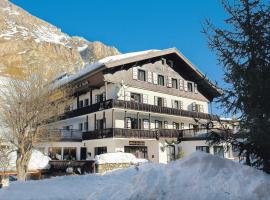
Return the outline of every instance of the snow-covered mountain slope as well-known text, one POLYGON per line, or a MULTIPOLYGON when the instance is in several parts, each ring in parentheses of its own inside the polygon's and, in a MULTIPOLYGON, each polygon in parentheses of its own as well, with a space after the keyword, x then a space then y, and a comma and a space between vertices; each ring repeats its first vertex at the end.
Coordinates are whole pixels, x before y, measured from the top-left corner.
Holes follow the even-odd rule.
POLYGON ((0 75, 7 75, 19 73, 19 69, 25 67, 30 67, 57 68, 60 72, 63 71, 71 72, 80 68, 86 63, 90 63, 105 57, 119 54, 119 51, 113 47, 107 46, 100 42, 90 42, 80 37, 71 37, 56 27, 38 18, 33 16, 24 10, 6 0, 0 0, 0 58, 1 56, 0 65, 0 75))
POLYGON ((118 170, 109 173, 97 175, 72 176, 60 177, 38 181, 31 181, 24 183, 13 183, 7 188, 0 190, 0 199, 21 200, 39 199, 40 200, 52 200, 56 199, 61 200, 122 200, 173 200, 171 199, 191 200, 269 200, 270 194, 270 176, 253 168, 236 163, 232 161, 216 157, 212 155, 198 152, 167 165, 157 164, 145 164, 136 169, 132 167, 128 169, 118 170))

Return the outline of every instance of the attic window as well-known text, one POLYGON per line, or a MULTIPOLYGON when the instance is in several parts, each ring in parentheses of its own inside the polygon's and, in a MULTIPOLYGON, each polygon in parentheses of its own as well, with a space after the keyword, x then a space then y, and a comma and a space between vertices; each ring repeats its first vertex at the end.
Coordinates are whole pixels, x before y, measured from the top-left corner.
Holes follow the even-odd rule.
POLYGON ((167 59, 163 58, 160 60, 162 61, 162 65, 165 65, 166 64, 166 60, 167 59))
POLYGON ((189 92, 193 92, 193 84, 190 82, 187 83, 188 90, 189 92))
POLYGON ((138 80, 145 81, 146 81, 145 71, 143 70, 138 70, 138 80))
POLYGON ((172 60, 167 60, 167 64, 172 68, 173 68, 174 64, 172 60))

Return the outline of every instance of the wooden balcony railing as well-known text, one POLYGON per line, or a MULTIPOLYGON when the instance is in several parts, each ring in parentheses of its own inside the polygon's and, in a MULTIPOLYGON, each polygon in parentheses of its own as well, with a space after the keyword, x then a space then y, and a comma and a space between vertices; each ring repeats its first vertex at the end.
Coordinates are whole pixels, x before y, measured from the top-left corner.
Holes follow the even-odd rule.
POLYGON ((149 139, 170 138, 174 138, 178 140, 185 140, 192 139, 190 140, 201 139, 205 139, 208 133, 212 131, 218 131, 218 129, 186 129, 182 130, 170 129, 160 129, 152 130, 132 129, 110 128, 106 129, 104 129, 85 132, 83 132, 82 139, 85 140, 101 139, 106 138, 134 138, 149 139))
POLYGON ((82 131, 74 129, 67 130, 65 129, 50 129, 45 132, 42 135, 40 139, 42 141, 82 141, 82 131))
POLYGON ((181 116, 195 118, 205 119, 215 121, 219 120, 219 118, 217 115, 213 115, 205 113, 189 111, 185 110, 178 109, 166 107, 162 107, 154 105, 140 103, 132 101, 115 100, 111 99, 105 101, 93 104, 89 106, 83 107, 75 110, 69 111, 60 116, 60 119, 63 119, 75 117, 95 112, 102 110, 113 108, 120 108, 133 110, 149 112, 165 114, 181 116))

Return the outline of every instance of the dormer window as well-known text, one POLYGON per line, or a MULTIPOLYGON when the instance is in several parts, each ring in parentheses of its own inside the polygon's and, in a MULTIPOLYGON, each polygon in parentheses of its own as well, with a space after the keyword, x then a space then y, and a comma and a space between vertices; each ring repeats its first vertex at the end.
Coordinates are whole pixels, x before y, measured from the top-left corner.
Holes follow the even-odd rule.
POLYGON ((188 90, 189 92, 193 92, 193 84, 190 82, 187 83, 188 90))
POLYGON ((164 86, 164 76, 160 75, 158 75, 158 85, 164 86))
POLYGON ((145 81, 146 81, 145 71, 143 70, 138 70, 138 80, 145 81))

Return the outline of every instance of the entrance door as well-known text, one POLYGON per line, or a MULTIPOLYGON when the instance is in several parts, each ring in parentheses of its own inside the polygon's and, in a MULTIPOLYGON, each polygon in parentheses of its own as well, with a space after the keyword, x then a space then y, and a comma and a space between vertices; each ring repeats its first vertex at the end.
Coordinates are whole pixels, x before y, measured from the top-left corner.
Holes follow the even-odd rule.
POLYGON ((138 158, 143 158, 147 159, 148 157, 147 147, 145 146, 124 146, 124 152, 129 153, 131 153, 135 155, 137 159, 138 158))
POLYGON ((175 146, 173 145, 169 145, 166 147, 167 153, 167 161, 170 162, 176 159, 175 150, 175 146))
POLYGON ((80 156, 81 161, 82 160, 86 160, 86 158, 87 148, 85 147, 81 147, 80 156))

